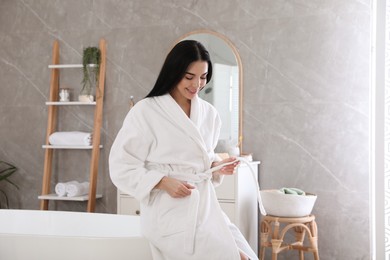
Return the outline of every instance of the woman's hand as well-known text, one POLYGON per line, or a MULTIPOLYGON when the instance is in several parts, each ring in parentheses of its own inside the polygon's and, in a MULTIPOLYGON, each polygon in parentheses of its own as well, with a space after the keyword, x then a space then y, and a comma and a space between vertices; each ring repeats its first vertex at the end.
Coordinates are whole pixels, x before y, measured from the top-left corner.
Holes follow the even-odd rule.
POLYGON ((155 188, 163 190, 167 192, 171 197, 176 198, 182 198, 190 195, 191 193, 191 189, 194 189, 195 187, 187 183, 178 180, 174 178, 164 176, 160 181, 155 187, 155 188))
MULTIPOLYGON (((235 170, 235 169, 240 163, 238 160, 237 162, 227 165, 223 167, 219 170, 214 172, 214 173, 224 175, 230 175, 234 174, 235 170)), ((232 157, 228 158, 218 162, 214 162, 212 163, 212 167, 216 167, 216 166, 229 162, 235 161, 236 159, 235 157, 232 157)))

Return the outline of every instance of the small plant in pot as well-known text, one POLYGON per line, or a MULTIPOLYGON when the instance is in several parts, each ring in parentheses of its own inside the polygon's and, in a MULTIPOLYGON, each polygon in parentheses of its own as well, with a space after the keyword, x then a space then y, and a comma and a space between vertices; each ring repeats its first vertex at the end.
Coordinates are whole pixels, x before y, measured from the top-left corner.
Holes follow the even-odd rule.
MULTIPOLYGON (((13 165, 4 161, 0 161, 0 182, 3 181, 5 181, 11 184, 18 189, 20 189, 19 188, 15 183, 8 179, 15 171, 16 173, 17 168, 13 165)), ((2 204, 0 200, 0 208, 4 208, 3 204, 5 205, 5 208, 9 208, 9 202, 7 194, 2 190, 0 190, 1 195, 2 194, 5 201, 5 203, 3 203, 2 204)))
POLYGON ((100 50, 96 47, 88 47, 83 50, 83 73, 82 88, 79 95, 79 101, 84 102, 93 102, 94 98, 93 93, 93 88, 98 85, 99 76, 99 72, 101 59, 101 55, 100 50), (93 64, 93 67, 88 65, 93 64))

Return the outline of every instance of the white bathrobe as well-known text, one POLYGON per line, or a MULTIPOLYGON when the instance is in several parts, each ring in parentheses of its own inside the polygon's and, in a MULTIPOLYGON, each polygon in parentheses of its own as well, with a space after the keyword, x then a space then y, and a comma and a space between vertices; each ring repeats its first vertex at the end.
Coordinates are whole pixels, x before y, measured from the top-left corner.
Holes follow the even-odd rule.
POLYGON ((218 139, 221 122, 217 112, 210 104, 196 97, 191 101, 190 119, 170 95, 166 94, 162 96, 144 99, 137 103, 129 112, 112 146, 109 159, 110 176, 114 184, 121 190, 133 196, 141 202, 141 229, 143 234, 150 242, 154 260, 191 260, 195 259, 228 260, 240 260, 238 247, 252 259, 258 259, 236 226, 234 226, 222 211, 216 197, 214 186, 219 184, 223 180, 219 175, 208 172, 213 161, 217 160, 214 151, 218 139), (189 183, 195 186, 190 195, 184 198, 172 198, 167 192, 152 188, 166 175, 189 183))

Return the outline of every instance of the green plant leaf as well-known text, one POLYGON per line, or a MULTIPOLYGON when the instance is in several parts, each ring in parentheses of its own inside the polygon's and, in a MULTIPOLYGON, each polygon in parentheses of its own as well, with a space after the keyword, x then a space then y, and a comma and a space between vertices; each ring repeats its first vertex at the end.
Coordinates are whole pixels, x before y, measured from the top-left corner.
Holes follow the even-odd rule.
POLYGON ((88 64, 96 64, 96 67, 93 68, 93 75, 94 73, 96 83, 98 82, 99 78, 100 67, 101 59, 101 53, 99 48, 95 47, 88 47, 83 50, 83 78, 82 82, 83 86, 83 90, 86 89, 88 93, 91 93, 91 87, 92 87, 90 83, 91 81, 91 76, 89 71, 87 67, 88 64))
MULTIPOLYGON (((6 165, 5 166, 7 167, 1 170, 0 171, 0 181, 4 180, 16 187, 18 189, 20 188, 13 182, 8 179, 15 171, 16 173, 17 168, 13 165, 9 163, 2 161, 0 161, 0 166, 6 165)), ((2 168, 1 166, 0 168, 2 168)))
MULTIPOLYGON (((0 190, 0 191, 4 196, 6 203, 6 207, 8 210, 9 206, 9 202, 8 197, 4 191, 0 190)), ((0 204, 0 209, 1 207, 1 202, 0 204)))
POLYGON ((6 179, 4 180, 11 184, 16 188, 19 189, 18 185, 11 181, 12 180, 6 179))

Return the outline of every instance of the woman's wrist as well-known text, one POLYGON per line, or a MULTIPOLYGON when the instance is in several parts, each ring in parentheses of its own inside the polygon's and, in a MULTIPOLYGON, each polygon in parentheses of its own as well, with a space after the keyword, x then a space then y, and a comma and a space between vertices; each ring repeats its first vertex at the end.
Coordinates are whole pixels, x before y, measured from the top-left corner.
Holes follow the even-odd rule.
POLYGON ((162 191, 164 184, 164 183, 167 177, 165 175, 162 179, 161 177, 161 180, 156 184, 154 188, 157 189, 161 189, 162 191))

